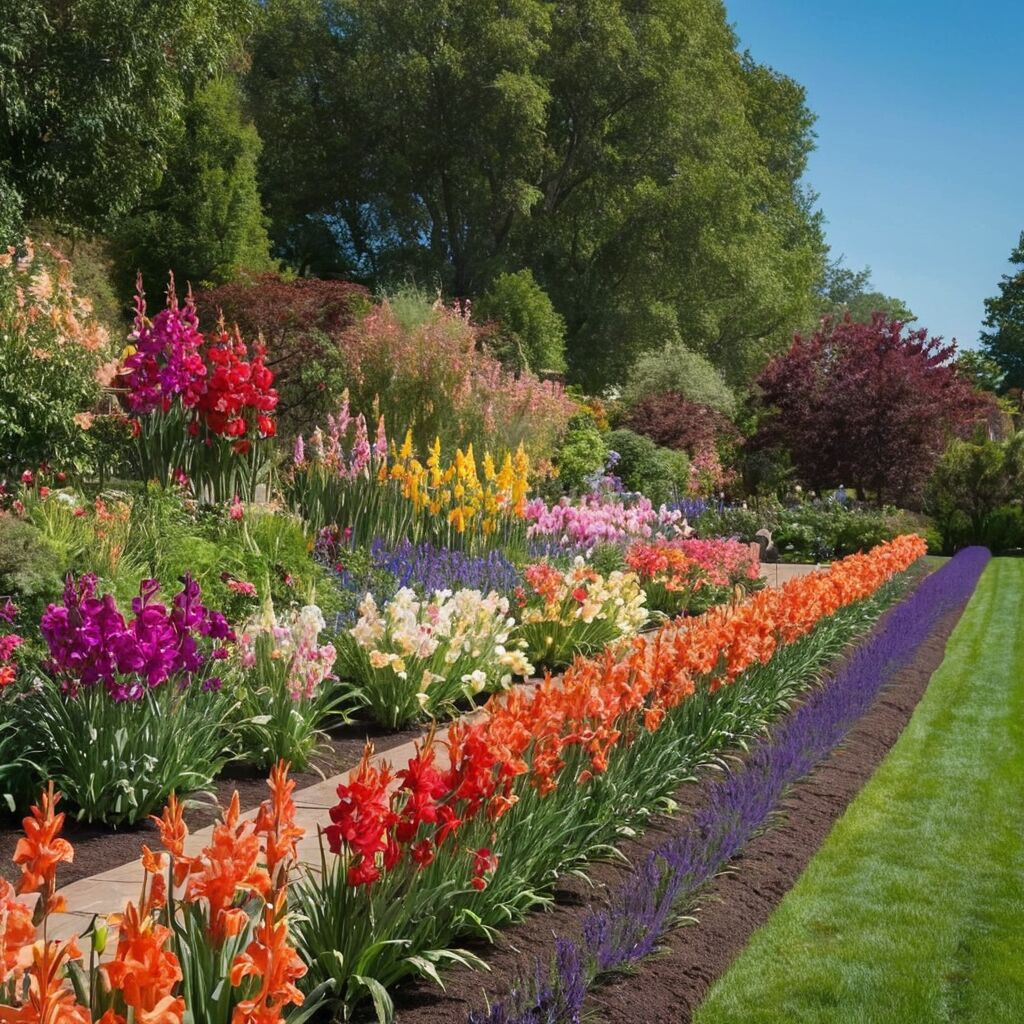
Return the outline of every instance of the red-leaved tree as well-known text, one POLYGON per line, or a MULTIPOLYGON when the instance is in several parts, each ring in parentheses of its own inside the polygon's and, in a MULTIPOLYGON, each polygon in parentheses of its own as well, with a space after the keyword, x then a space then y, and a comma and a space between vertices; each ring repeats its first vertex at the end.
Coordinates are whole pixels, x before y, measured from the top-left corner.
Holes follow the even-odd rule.
POLYGON ((721 445, 734 445, 742 439, 740 433, 728 418, 721 413, 705 405, 693 402, 677 392, 670 391, 649 395, 638 402, 625 416, 622 425, 653 440, 659 446, 685 451, 691 456, 714 450, 721 445))
POLYGON ((908 330, 905 325, 876 312, 871 324, 824 321, 821 330, 808 339, 796 337, 789 351, 773 360, 757 379, 764 412, 755 442, 758 447, 780 447, 788 450, 803 482, 818 490, 843 484, 873 496, 878 503, 915 504, 950 437, 965 434, 985 413, 989 402, 951 365, 957 348, 921 330, 908 330))

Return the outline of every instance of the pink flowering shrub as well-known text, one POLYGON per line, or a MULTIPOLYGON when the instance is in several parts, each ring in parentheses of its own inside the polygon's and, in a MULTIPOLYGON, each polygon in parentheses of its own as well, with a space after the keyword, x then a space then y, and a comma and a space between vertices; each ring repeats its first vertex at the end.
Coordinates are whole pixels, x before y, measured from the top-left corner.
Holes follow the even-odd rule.
POLYGON ((524 515, 528 523, 528 538, 539 541, 549 540, 560 546, 589 550, 598 544, 623 542, 636 538, 649 538, 656 535, 678 536, 685 526, 684 513, 661 506, 657 510, 647 498, 626 501, 611 495, 586 495, 574 501, 565 497, 549 507, 540 497, 526 503, 524 515))
POLYGON ((28 238, 19 249, 0 250, 0 478, 16 469, 48 462, 68 469, 89 464, 89 413, 98 398, 102 384, 108 383, 114 371, 107 331, 93 318, 91 303, 75 289, 69 262, 48 244, 36 249, 28 238))
POLYGON ((532 458, 549 458, 576 407, 559 384, 543 382, 528 371, 514 375, 484 349, 484 333, 470 321, 468 312, 436 302, 417 323, 404 322, 386 300, 345 331, 341 342, 347 367, 347 384, 353 409, 373 420, 382 412, 395 431, 412 428, 414 445, 423 452, 439 436, 445 448, 464 447, 473 442, 478 449, 515 450, 522 441, 532 458))

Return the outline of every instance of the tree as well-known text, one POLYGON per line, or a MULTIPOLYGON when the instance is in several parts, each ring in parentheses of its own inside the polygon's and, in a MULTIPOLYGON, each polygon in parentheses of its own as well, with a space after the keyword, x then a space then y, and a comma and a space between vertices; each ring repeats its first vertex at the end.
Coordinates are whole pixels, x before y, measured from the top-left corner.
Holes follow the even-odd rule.
POLYGON ((705 357, 686 348, 680 344, 670 344, 660 351, 642 354, 630 370, 622 396, 624 404, 630 408, 653 396, 675 393, 683 396, 691 402, 706 406, 729 417, 736 412, 735 396, 721 375, 705 357))
POLYGON ((1011 253, 1010 261, 1018 270, 1002 276, 999 286, 999 294, 985 300, 986 317, 983 325, 990 330, 981 332, 981 344, 983 352, 993 360, 1004 374, 1002 388, 1024 388, 1024 232, 1022 232, 1017 245, 1011 253))
POLYGON ((50 0, 22 0, 5 6, 0 44, 0 243, 19 233, 25 220, 48 219, 60 227, 104 230, 134 207, 146 191, 154 187, 177 138, 181 114, 192 87, 207 80, 236 49, 239 33, 251 22, 253 0, 92 0, 88 3, 54 3, 50 0))
POLYGON ((926 507, 938 524, 947 546, 953 548, 969 543, 984 543, 992 516, 1019 494, 1024 478, 1024 434, 1018 434, 1004 443, 981 437, 972 441, 954 440, 942 455, 928 484, 926 507))
POLYGON ((1003 389, 1005 374, 996 361, 976 350, 964 350, 957 355, 956 365, 960 373, 968 379, 979 390, 998 393, 1003 389))
POLYGON ((827 321, 809 340, 797 336, 789 352, 773 360, 758 378, 761 401, 766 408, 757 436, 757 447, 787 449, 803 482, 818 490, 843 484, 873 495, 880 506, 886 501, 913 503, 920 499, 926 481, 949 440, 970 428, 988 405, 952 365, 956 346, 928 336, 926 329, 908 331, 902 323, 877 313, 870 324, 859 324, 848 318, 838 322, 827 321))
POLYGON ((496 322, 491 347, 504 363, 516 369, 562 371, 566 368, 565 355, 565 321, 555 310, 550 299, 528 269, 517 272, 500 274, 475 305, 474 314, 478 320, 492 320, 496 322))
POLYGON ((807 316, 825 250, 811 195, 799 184, 813 136, 803 90, 791 80, 740 56, 720 0, 669 0, 641 6, 620 0, 472 0, 269 0, 255 40, 248 85, 264 147, 261 172, 276 251, 300 271, 330 268, 378 288, 399 279, 439 286, 450 298, 480 297, 501 274, 529 269, 565 321, 571 376, 592 389, 622 381, 638 353, 680 343, 704 354, 734 382, 746 381, 807 316))
POLYGON ((871 269, 867 267, 860 271, 854 271, 844 266, 841 257, 836 261, 828 263, 818 289, 815 326, 825 316, 839 321, 847 315, 855 322, 870 323, 876 311, 883 313, 891 320, 899 320, 905 323, 913 322, 917 318, 902 300, 871 289, 871 269))
POLYGON ((217 285, 235 278, 242 272, 259 273, 273 269, 255 169, 262 144, 254 126, 244 118, 236 79, 224 74, 199 87, 183 113, 183 132, 169 159, 161 183, 119 227, 116 237, 121 272, 119 284, 127 291, 139 270, 151 287, 165 280, 170 269, 179 281, 202 285, 217 285))

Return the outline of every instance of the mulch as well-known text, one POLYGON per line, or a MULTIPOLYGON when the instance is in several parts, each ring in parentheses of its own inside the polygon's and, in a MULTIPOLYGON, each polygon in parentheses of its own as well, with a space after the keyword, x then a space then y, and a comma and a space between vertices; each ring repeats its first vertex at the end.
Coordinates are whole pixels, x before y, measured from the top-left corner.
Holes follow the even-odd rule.
MULTIPOLYGON (((736 860, 702 892, 695 913, 699 921, 665 936, 661 953, 640 964, 635 971, 607 979, 589 995, 585 1016, 612 1024, 686 1024, 712 984, 722 975, 798 878, 835 823, 899 737, 944 655, 946 642, 962 612, 962 608, 946 616, 906 668, 899 672, 830 758, 789 791, 773 827, 755 837, 736 860)), ((446 974, 444 992, 427 982, 413 982, 396 994, 397 1024, 465 1024, 468 1014, 506 995, 511 984, 538 961, 550 963, 556 936, 578 937, 583 917, 621 883, 631 867, 603 861, 588 868, 590 885, 575 877, 562 880, 555 893, 555 905, 502 932, 498 945, 466 944, 492 967, 488 974, 459 969, 446 974)), ((647 853, 686 828, 690 810, 701 803, 703 786, 715 778, 709 775, 704 781, 682 787, 675 796, 680 806, 676 815, 656 818, 642 836, 618 845, 629 864, 640 863, 647 853)))
MULTIPOLYGON (((138 860, 144 844, 157 849, 159 833, 149 821, 115 831, 105 826, 75 822, 69 814, 62 833, 74 846, 74 862, 60 866, 58 881, 62 885, 138 860)), ((368 723, 358 721, 333 729, 328 738, 327 748, 314 762, 319 770, 291 773, 298 791, 355 766, 361 757, 367 740, 371 740, 376 750, 383 751, 420 737, 423 731, 417 728, 396 732, 387 732, 368 723)), ((229 803, 234 792, 238 790, 242 811, 256 808, 268 795, 265 772, 238 766, 229 766, 212 786, 213 800, 198 800, 186 805, 185 820, 192 831, 202 828, 217 820, 221 809, 229 803)), ((11 862, 16 844, 22 833, 20 817, 4 813, 0 815, 0 876, 14 882, 21 872, 11 862)))

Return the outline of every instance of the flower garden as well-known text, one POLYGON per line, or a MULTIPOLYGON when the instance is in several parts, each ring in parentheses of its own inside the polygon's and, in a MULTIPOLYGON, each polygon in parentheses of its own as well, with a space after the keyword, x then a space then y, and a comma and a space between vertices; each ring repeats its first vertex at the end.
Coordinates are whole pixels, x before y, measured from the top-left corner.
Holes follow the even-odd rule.
POLYGON ((933 166, 897 145, 879 165, 878 139, 929 122, 920 77, 874 74, 883 52, 850 41, 928 34, 964 51, 927 78, 926 91, 1003 74, 1012 17, 1001 11, 860 10, 839 23, 792 5, 719 0, 565 3, 542 0, 190 0, 186 3, 21 0, 0 10, 0 1024, 1017 1024, 1024 1019, 1024 630, 1024 234, 984 304, 971 268, 999 232, 1000 159, 933 166), (988 212, 924 274, 920 239, 956 238, 971 203, 927 203, 966 168, 989 179, 988 212), (919 181, 894 217, 878 219, 903 160, 919 181), (866 132, 872 101, 883 95, 887 115, 866 132))
MULTIPOLYGON (((34 444, 53 443, 53 457, 16 467, 0 490, 0 836, 10 837, 11 865, 0 874, 0 1022, 121 1024, 362 1020, 577 1021, 600 1003, 608 982, 658 951, 725 868, 755 843, 789 791, 831 755, 970 598, 989 555, 971 547, 940 567, 926 561, 927 541, 899 519, 833 505, 784 515, 827 518, 836 557, 770 588, 744 518, 757 513, 699 494, 700 478, 663 505, 624 487, 613 458, 582 488, 563 487, 538 435, 494 428, 446 448, 439 435, 419 448, 415 418, 356 405, 348 388, 323 422, 281 437, 273 352, 220 323, 206 333, 193 300, 168 289, 166 305, 151 316, 139 283, 134 328, 115 357, 56 255, 38 256, 28 244, 1 261, 14 313, 6 342, 39 352, 46 343, 84 388, 71 424, 46 421, 34 444), (137 860, 132 897, 87 913, 76 904, 75 844, 98 866, 137 860), (611 857, 627 867, 567 916, 565 880, 598 875, 611 857), (538 927, 548 936, 509 962, 510 942, 538 927), (98 446, 74 458, 76 430, 98 446), (656 817, 658 842, 633 849, 656 817), (330 801, 306 802, 326 784, 330 801)), ((573 401, 560 387, 521 377, 520 400, 566 426, 573 401)))
MULTIPOLYGON (((170 275, 162 295, 138 273, 128 320, 96 313, 77 276, 102 289, 95 265, 20 234, 0 258, 0 1024, 390 1024, 824 1020, 820 1007, 843 1004, 844 1019, 941 1020, 1016 1020, 1024 986, 1008 952, 1019 896, 1020 835, 993 822, 1013 798, 975 762, 987 748, 1007 780, 1021 778, 1014 674, 987 650, 1014 650, 1024 584, 1006 557, 1024 549, 1024 436, 1011 400, 983 388, 951 347, 880 312, 863 322, 843 314, 737 368, 666 339, 595 382, 578 354, 566 377, 565 321, 531 275, 496 275, 479 314, 465 293, 449 301, 408 288, 384 293, 326 276, 223 272, 195 291, 170 275), (961 828, 949 791, 972 793, 971 835, 948 841, 960 864, 993 863, 970 887, 934 851, 919 862, 950 911, 914 899, 906 856, 961 828), (977 944, 992 974, 974 991, 968 983, 977 944), (916 907, 929 917, 929 943, 906 933, 916 907), (946 994, 935 1000, 914 981, 927 975, 946 994), (962 677, 976 671, 985 697, 966 692, 962 677)), ((658 305, 608 322, 658 333, 672 318, 658 305)))

